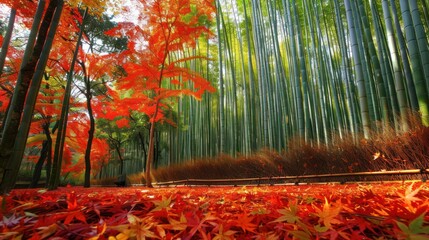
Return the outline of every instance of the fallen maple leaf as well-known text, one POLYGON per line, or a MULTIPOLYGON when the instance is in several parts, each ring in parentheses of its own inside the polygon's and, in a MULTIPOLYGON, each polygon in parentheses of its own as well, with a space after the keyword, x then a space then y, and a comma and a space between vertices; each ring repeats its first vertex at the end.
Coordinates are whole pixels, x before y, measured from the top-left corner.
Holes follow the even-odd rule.
POLYGON ((230 230, 224 231, 224 226, 221 224, 219 227, 219 232, 217 233, 215 233, 215 237, 211 240, 230 240, 235 239, 234 236, 234 234, 238 231, 234 231, 230 230))
POLYGON ((210 212, 209 212, 201 219, 197 214, 193 213, 185 215, 187 219, 188 225, 188 226, 193 228, 189 231, 190 237, 194 236, 197 232, 199 232, 203 238, 207 238, 206 233, 206 229, 210 226, 209 224, 216 220, 219 220, 210 212))
POLYGON ((165 209, 166 210, 170 209, 171 202, 172 200, 171 195, 168 199, 163 196, 162 195, 162 200, 156 200, 152 202, 155 204, 155 208, 150 212, 153 212, 160 211, 165 209))
POLYGON ((84 223, 86 223, 86 218, 84 214, 79 210, 74 211, 70 212, 69 212, 65 220, 64 219, 64 224, 69 224, 75 219, 84 223))
POLYGON ((316 214, 319 218, 318 222, 321 223, 323 222, 324 226, 329 227, 327 228, 332 228, 332 224, 339 224, 342 222, 337 219, 336 219, 339 214, 341 210, 341 205, 337 206, 331 206, 331 205, 325 197, 325 203, 322 210, 314 206, 317 212, 316 214))
POLYGON ((421 201, 423 200, 419 199, 421 198, 415 197, 419 192, 422 189, 423 185, 414 190, 413 189, 414 182, 411 185, 407 187, 404 194, 399 193, 399 192, 397 193, 400 198, 404 201, 406 206, 410 211, 415 212, 415 208, 412 204, 412 202, 421 201))
POLYGON ((144 240, 147 238, 159 239, 159 237, 151 230, 154 226, 155 221, 150 217, 144 218, 142 219, 138 217, 131 214, 128 214, 128 220, 130 224, 126 224, 114 227, 114 229, 118 230, 120 233, 115 236, 115 239, 120 240, 124 240, 132 238, 133 239, 140 239, 144 240))
POLYGON ((0 239, 27 238, 34 240, 55 238, 68 239, 79 237, 92 240, 99 239, 184 239, 313 239, 358 239, 390 236, 400 239, 424 239, 428 233, 428 218, 429 197, 427 185, 417 183, 402 189, 402 184, 368 184, 371 190, 363 191, 361 185, 282 186, 262 187, 247 189, 225 187, 211 188, 201 187, 165 188, 145 190, 137 188, 96 188, 86 189, 72 187, 41 193, 31 189, 21 190, 13 190, 7 198, 6 218, 0 219, 0 239), (72 191, 76 193, 76 209, 67 209, 69 205, 73 208, 74 203, 72 191), (409 211, 405 199, 409 200, 416 211, 409 211), (398 197, 397 189, 401 189, 402 197, 398 197), (85 224, 82 217, 87 218, 85 224))
POLYGON ((233 221, 232 222, 233 225, 242 229, 246 234, 247 230, 248 232, 252 232, 254 233, 257 226, 256 224, 252 223, 255 217, 250 216, 246 213, 242 213, 242 214, 235 215, 237 219, 233 221))
POLYGON ((277 210, 282 216, 279 217, 275 220, 272 222, 280 222, 295 223, 299 221, 301 217, 297 216, 298 210, 298 206, 296 203, 292 203, 288 208, 277 210))
POLYGON ((168 218, 169 224, 164 225, 164 228, 170 229, 176 231, 182 231, 186 230, 187 227, 187 225, 188 227, 186 218, 182 212, 179 220, 176 220, 172 218, 168 218))

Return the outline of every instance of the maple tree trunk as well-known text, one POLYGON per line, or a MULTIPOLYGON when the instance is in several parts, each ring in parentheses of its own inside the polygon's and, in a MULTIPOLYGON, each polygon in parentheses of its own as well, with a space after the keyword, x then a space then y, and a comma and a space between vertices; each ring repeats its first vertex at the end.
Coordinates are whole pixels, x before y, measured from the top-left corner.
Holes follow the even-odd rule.
MULTIPOLYGON (((151 173, 151 169, 154 157, 154 137, 155 127, 155 123, 152 123, 150 129, 149 141, 148 152, 146 163, 145 175, 146 185, 146 186, 151 188, 153 187, 152 182, 151 173)), ((158 108, 159 107, 155 108, 158 109, 158 108)))
POLYGON ((120 162, 120 174, 118 175, 122 175, 124 170, 124 159, 122 157, 122 153, 121 155, 120 149, 121 147, 119 142, 117 145, 115 143, 115 149, 118 154, 118 155, 120 162))
MULTIPOLYGON (((30 188, 34 188, 38 186, 37 185, 39 181, 41 176, 41 172, 43 168, 44 161, 50 158, 52 142, 52 140, 49 129, 49 122, 48 122, 43 125, 44 132, 47 138, 47 140, 43 141, 42 150, 41 149, 41 154, 37 163, 36 164, 33 174, 32 181, 30 185, 30 188)), ((48 170, 46 173, 47 173, 48 176, 48 170)))
MULTIPOLYGON (((146 162, 145 177, 146 182, 146 186, 150 188, 153 188, 151 175, 151 170, 154 159, 155 131, 155 120, 159 111, 160 100, 158 99, 155 104, 155 112, 153 116, 153 121, 151 124, 150 129, 149 140, 148 153, 146 162)), ((159 80, 158 87, 161 87, 162 83, 163 76, 163 72, 165 67, 165 62, 167 58, 168 54, 168 45, 167 43, 165 50, 163 61, 160 74, 159 80)))
MULTIPOLYGON (((159 110, 160 100, 158 99, 155 104, 155 112, 153 116, 153 121, 151 124, 150 129, 149 140, 148 153, 146 162, 145 177, 146 182, 146 186, 150 188, 153 188, 151 175, 151 169, 154 159, 154 149, 155 141, 154 137, 155 129, 155 121, 157 117, 159 110)), ((159 77, 158 87, 160 88, 162 85, 163 74, 164 74, 166 60, 168 56, 169 52, 168 48, 169 44, 166 44, 165 49, 163 60, 161 65, 161 69, 159 77)), ((169 31, 168 34, 166 42, 168 42, 170 37, 171 31, 169 31)), ((159 91, 158 94, 156 95, 159 95, 159 91)))
POLYGON ((48 153, 46 165, 45 169, 46 173, 46 180, 45 187, 48 187, 49 180, 50 180, 52 165, 52 139, 50 139, 48 146, 48 153))
POLYGON ((43 143, 42 147, 41 154, 36 164, 33 172, 33 176, 29 187, 32 188, 38 187, 37 186, 37 185, 40 179, 42 168, 43 170, 43 165, 47 157, 48 141, 44 140, 43 143))
POLYGON ((90 121, 90 128, 88 132, 88 136, 87 145, 85 153, 85 170, 84 187, 90 187, 90 182, 91 162, 91 152, 95 129, 95 123, 91 102, 92 97, 91 94, 89 86, 89 80, 88 78, 87 91, 87 97, 86 95, 87 101, 87 105, 88 113, 90 121))

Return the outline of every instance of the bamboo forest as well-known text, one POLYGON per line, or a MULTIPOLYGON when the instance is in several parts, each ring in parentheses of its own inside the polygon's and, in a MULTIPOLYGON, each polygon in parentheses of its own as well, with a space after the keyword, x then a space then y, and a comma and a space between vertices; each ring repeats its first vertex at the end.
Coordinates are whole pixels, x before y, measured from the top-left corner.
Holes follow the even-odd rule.
POLYGON ((142 179, 152 178, 149 170, 203 161, 242 158, 266 151, 281 154, 300 147, 336 148, 342 140, 358 145, 384 133, 401 135, 426 127, 429 123, 429 51, 428 44, 429 16, 427 0, 322 0, 186 0, 174 1, 136 0, 127 2, 94 0, 44 0, 34 1, 2 0, 0 26, 2 46, 0 60, 0 112, 2 120, 1 156, 2 192, 9 192, 18 181, 31 181, 35 187, 41 178, 52 189, 64 183, 75 181, 89 186, 92 179, 103 179, 146 172, 142 179))

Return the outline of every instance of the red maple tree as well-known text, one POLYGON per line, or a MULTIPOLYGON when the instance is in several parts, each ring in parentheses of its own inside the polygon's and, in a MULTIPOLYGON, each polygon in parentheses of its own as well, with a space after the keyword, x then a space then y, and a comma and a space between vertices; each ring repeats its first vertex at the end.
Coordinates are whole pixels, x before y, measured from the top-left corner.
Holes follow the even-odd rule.
POLYGON ((141 0, 140 2, 143 6, 142 18, 139 19, 145 25, 141 26, 130 23, 122 23, 107 33, 114 35, 125 35, 129 37, 128 51, 123 52, 128 60, 124 66, 127 76, 117 84, 118 89, 133 89, 130 98, 140 102, 142 111, 148 115, 151 123, 148 153, 146 164, 146 183, 148 187, 152 187, 150 172, 153 160, 155 123, 168 121, 164 113, 169 107, 170 99, 186 95, 200 99, 203 93, 207 91, 211 92, 215 91, 208 81, 194 71, 186 67, 185 62, 204 57, 195 55, 185 57, 184 50, 195 47, 198 39, 201 35, 210 36, 210 32, 207 24, 211 19, 215 9, 211 1, 201 0, 183 0, 175 1, 155 0, 151 1, 141 0), (183 84, 188 82, 193 84, 183 84))

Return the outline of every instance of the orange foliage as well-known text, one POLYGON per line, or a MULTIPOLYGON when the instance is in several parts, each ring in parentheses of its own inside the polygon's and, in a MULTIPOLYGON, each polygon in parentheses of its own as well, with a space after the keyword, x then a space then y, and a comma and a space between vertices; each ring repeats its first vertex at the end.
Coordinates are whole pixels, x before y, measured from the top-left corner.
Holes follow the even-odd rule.
MULTIPOLYGON (((92 146, 91 157, 91 168, 95 170, 96 170, 100 169, 103 163, 103 162, 107 162, 109 160, 110 156, 109 146, 106 139, 104 139, 94 138, 92 146)), ((93 171, 91 172, 95 175, 98 171, 93 171)))
POLYGON ((37 7, 37 1, 17 0, 3 0, 2 3, 3 4, 10 8, 13 8, 17 10, 17 16, 24 18, 26 18, 26 23, 30 23, 31 24, 30 20, 33 16, 37 7))
MULTIPOLYGON (((123 66, 127 74, 124 78, 117 81, 117 89, 125 91, 132 89, 130 96, 119 101, 131 103, 137 101, 140 105, 128 105, 131 109, 143 112, 149 116, 151 122, 166 121, 164 111, 170 108, 167 99, 188 95, 200 99, 203 93, 207 91, 211 92, 216 91, 208 81, 193 71, 180 65, 186 61, 203 58, 199 56, 193 56, 174 59, 172 52, 178 52, 177 56, 183 55, 182 51, 188 48, 195 47, 198 37, 204 35, 209 36, 211 33, 204 23, 200 22, 201 18, 211 19, 215 10, 212 1, 194 0, 164 1, 160 0, 149 1, 141 0, 143 6, 141 19, 146 25, 138 26, 128 22, 119 24, 116 28, 110 30, 105 33, 114 36, 128 36, 128 50, 123 52, 121 58, 125 62, 123 66), (193 83, 194 88, 186 88, 183 83, 188 81, 193 83), (167 82, 176 85, 178 89, 170 89, 163 86, 168 86, 167 82)), ((105 117, 113 119, 109 114, 105 117)))

